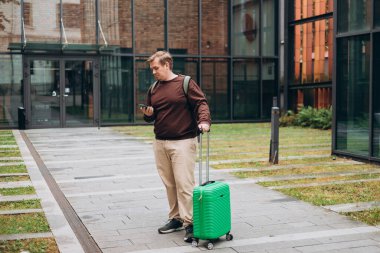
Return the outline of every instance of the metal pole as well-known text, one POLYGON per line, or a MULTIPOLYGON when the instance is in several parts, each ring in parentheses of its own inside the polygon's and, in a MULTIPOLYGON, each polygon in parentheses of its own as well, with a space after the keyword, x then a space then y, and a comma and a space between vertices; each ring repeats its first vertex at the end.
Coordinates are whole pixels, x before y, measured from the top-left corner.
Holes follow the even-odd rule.
POLYGON ((269 161, 273 164, 278 164, 279 143, 279 119, 280 111, 278 106, 277 105, 277 97, 273 97, 273 104, 271 118, 271 133, 270 152, 269 161))

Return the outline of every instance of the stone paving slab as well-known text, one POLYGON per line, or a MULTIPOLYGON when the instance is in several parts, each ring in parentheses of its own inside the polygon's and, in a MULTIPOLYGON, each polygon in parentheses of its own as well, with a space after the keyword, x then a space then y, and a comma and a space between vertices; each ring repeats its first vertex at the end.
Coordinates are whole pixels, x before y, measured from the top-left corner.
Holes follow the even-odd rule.
MULTIPOLYGON (((244 159, 226 160, 210 161, 210 165, 226 164, 231 163, 253 162, 264 161, 268 161, 268 158, 253 158, 251 159, 244 159)), ((324 158, 331 157, 331 155, 327 154, 325 155, 317 155, 299 156, 293 156, 281 157, 278 159, 285 160, 293 160, 309 158, 324 158)))
POLYGON ((379 208, 380 206, 380 201, 374 201, 370 202, 362 202, 356 203, 342 204, 325 206, 323 207, 329 210, 331 210, 335 212, 356 212, 370 209, 375 208, 379 208))
POLYGON ((19 214, 23 214, 32 213, 43 212, 43 210, 41 209, 16 209, 14 210, 10 210, 0 211, 0 215, 19 214))
MULTIPOLYGON (((23 187, 32 186, 32 185, 31 181, 17 181, 13 182, 0 182, 0 188, 12 188, 23 187)), ((27 173, 16 173, 14 174, 0 174, 1 177, 9 176, 13 176, 28 175, 27 173)))
MULTIPOLYGON (((0 182, 0 188, 8 188, 25 187, 33 185, 31 181, 16 181, 14 182, 0 182)), ((24 173, 19 173, 23 175, 24 175, 24 173)), ((4 176, 2 173, 0 176, 4 176)), ((30 174, 25 174, 27 175, 29 175, 30 174)), ((14 176, 13 173, 12 176, 14 176)), ((19 176, 18 174, 17 176, 19 176)))
POLYGON ((43 210, 52 232, 49 236, 54 236, 56 242, 61 253, 84 253, 84 252, 78 240, 70 226, 53 196, 37 165, 21 135, 18 130, 13 130, 13 133, 17 142, 29 175, 37 194, 36 198, 40 199, 43 210))
MULTIPOLYGON (((75 129, 38 129, 25 131, 45 164, 78 215, 103 252, 111 253, 122 252, 148 253, 173 252, 199 252, 205 250, 203 243, 199 248, 194 248, 183 241, 184 231, 163 235, 157 234, 157 228, 166 221, 168 210, 165 191, 156 171, 151 144, 114 132, 111 128, 77 128, 75 129)), ((320 207, 316 207, 255 184, 255 180, 244 180, 236 178, 227 172, 210 173, 212 179, 224 180, 230 183, 232 214, 232 232, 235 240, 227 241, 223 238, 215 245, 215 252, 223 253, 238 252, 311 252, 315 249, 322 252, 332 252, 338 250, 345 252, 363 248, 363 253, 367 250, 380 249, 380 228, 366 225, 320 207), (344 243, 343 237, 350 237, 350 243, 344 243)), ((305 157, 290 157, 293 159, 305 157)), ((330 157, 317 155, 316 157, 330 157)))
MULTIPOLYGON (((19 176, 28 176, 28 173, 6 173, 4 174, 0 174, 0 177, 4 177, 19 176)), ((27 182, 25 181, 16 181, 19 182, 27 182)), ((1 184, 3 183, 0 183, 0 185, 1 184)), ((0 186, 1 189, 1 185, 0 186)))
POLYGON ((275 186, 268 187, 268 188, 273 189, 285 189, 299 187, 305 187, 324 186, 333 185, 346 184, 364 182, 373 182, 380 181, 380 178, 376 178, 372 179, 366 179, 348 180, 338 180, 327 182, 310 183, 302 184, 289 185, 275 186))
POLYGON ((0 163, 6 161, 12 161, 16 160, 18 161, 22 161, 22 157, 0 157, 0 163))
POLYGON ((54 236, 51 232, 48 232, 44 233, 36 233, 20 234, 2 235, 0 235, 0 240, 19 240, 26 239, 43 238, 54 237, 54 236))
POLYGON ((26 200, 39 199, 39 197, 37 195, 33 194, 29 195, 21 195, 1 196, 0 194, 0 201, 21 201, 26 200))
POLYGON ((16 151, 18 146, 16 145, 0 145, 0 148, 3 149, 12 149, 12 151, 16 151))
POLYGON ((1 163, 0 166, 1 167, 9 166, 14 165, 22 165, 25 163, 21 162, 8 162, 6 163, 1 163))

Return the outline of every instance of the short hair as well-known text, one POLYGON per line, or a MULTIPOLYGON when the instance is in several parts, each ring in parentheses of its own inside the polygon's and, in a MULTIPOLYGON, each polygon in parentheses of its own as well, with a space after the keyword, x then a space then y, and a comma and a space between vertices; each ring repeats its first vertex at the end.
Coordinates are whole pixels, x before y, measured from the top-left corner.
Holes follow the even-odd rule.
POLYGON ((156 59, 157 58, 159 59, 159 63, 162 65, 165 65, 168 61, 170 70, 174 69, 173 68, 173 59, 170 53, 166 51, 158 51, 152 55, 148 58, 147 62, 150 63, 156 59))

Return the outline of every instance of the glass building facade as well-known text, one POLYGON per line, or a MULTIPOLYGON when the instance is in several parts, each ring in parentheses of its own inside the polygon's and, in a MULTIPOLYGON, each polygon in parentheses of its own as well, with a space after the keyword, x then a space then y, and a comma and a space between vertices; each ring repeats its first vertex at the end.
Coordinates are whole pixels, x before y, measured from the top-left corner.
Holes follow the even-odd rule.
POLYGON ((362 158, 368 160, 380 161, 380 103, 376 102, 380 92, 380 25, 379 21, 380 11, 380 0, 359 0, 355 1, 343 0, 335 0, 336 16, 336 30, 335 41, 336 45, 335 66, 336 76, 335 85, 334 108, 333 153, 362 158))
POLYGON ((148 88, 154 80, 146 60, 153 52, 164 49, 170 52, 174 59, 174 72, 189 75, 201 86, 207 97, 214 122, 255 121, 269 121, 273 97, 279 95, 278 79, 278 0, 203 0, 195 1, 173 0, 9 0, 0 4, 0 128, 16 128, 18 124, 18 107, 25 108, 26 128, 97 126, 143 123, 142 115, 136 105, 143 102, 148 88))
POLYGON ((289 40, 288 61, 289 65, 288 70, 288 80, 286 88, 287 100, 286 108, 296 112, 301 108, 309 106, 316 108, 327 108, 331 106, 332 102, 333 44, 333 0, 290 0, 288 7, 288 36, 289 40))

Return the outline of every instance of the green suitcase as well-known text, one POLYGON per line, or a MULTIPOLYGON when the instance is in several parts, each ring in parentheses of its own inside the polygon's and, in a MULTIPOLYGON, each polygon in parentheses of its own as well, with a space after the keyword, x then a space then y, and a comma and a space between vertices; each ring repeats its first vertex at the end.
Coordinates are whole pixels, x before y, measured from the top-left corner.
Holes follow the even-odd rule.
POLYGON ((213 243, 222 236, 225 235, 227 240, 232 240, 233 238, 232 234, 230 234, 231 226, 230 190, 228 184, 224 182, 213 181, 209 181, 209 133, 207 133, 207 144, 206 167, 206 182, 202 185, 202 134, 200 135, 199 156, 199 181, 200 185, 194 188, 193 193, 193 232, 194 236, 192 244, 194 246, 198 246, 199 239, 208 240, 207 249, 213 249, 213 243))

